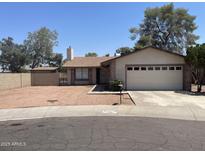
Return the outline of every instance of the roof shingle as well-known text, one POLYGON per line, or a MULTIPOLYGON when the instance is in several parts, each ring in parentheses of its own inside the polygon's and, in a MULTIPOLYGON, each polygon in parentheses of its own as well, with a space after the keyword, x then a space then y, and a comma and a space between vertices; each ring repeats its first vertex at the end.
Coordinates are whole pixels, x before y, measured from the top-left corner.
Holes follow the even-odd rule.
POLYGON ((112 59, 114 57, 74 57, 74 59, 70 61, 67 60, 63 65, 63 67, 100 67, 102 62, 112 59))

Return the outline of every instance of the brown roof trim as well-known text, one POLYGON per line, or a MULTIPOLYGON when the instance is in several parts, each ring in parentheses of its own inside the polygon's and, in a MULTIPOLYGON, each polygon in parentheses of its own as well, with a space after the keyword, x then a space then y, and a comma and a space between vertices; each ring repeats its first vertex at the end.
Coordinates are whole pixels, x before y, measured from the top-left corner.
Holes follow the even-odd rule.
POLYGON ((102 56, 104 57, 73 57, 75 58, 69 61, 68 60, 64 62, 63 67, 66 68, 76 68, 80 67, 78 68, 83 67, 101 67, 101 63, 105 61, 109 60, 114 57, 108 57, 102 56))
POLYGON ((152 46, 148 46, 137 50, 133 52, 127 53, 129 54, 119 56, 106 61, 102 62, 103 63, 111 61, 119 58, 127 56, 140 51, 144 50, 148 48, 151 48, 166 52, 170 54, 173 54, 184 58, 186 56, 176 53, 175 53, 171 51, 164 49, 159 48, 152 46))
POLYGON ((88 66, 84 65, 86 66, 62 66, 65 68, 100 68, 102 66, 88 66))
POLYGON ((34 71, 48 71, 57 70, 59 68, 57 67, 37 67, 29 70, 34 71))

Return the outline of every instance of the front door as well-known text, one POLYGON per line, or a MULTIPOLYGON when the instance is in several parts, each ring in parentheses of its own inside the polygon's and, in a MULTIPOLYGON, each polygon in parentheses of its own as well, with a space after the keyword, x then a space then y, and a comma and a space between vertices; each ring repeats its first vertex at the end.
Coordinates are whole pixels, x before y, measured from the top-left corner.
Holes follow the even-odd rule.
POLYGON ((96 71, 96 83, 99 84, 100 84, 100 68, 97 68, 96 71))

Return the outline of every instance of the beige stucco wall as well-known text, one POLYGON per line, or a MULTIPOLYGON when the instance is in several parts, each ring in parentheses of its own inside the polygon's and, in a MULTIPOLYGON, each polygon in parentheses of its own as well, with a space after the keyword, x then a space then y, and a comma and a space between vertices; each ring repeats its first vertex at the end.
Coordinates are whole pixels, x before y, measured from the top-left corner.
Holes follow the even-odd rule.
POLYGON ((110 70, 107 68, 105 68, 101 67, 100 72, 100 83, 103 84, 109 83, 110 77, 110 70))
POLYGON ((31 73, 21 73, 22 81, 22 87, 31 86, 31 73))
POLYGON ((31 86, 31 74, 29 73, 0 73, 0 90, 5 90, 9 89, 18 88, 29 86, 31 86))
POLYGON ((32 86, 55 86, 59 85, 59 73, 57 72, 55 73, 32 73, 31 76, 31 80, 32 86))
POLYGON ((92 68, 92 84, 96 84, 96 68, 92 68))
POLYGON ((115 69, 115 79, 122 80, 125 84, 125 65, 128 64, 185 64, 185 62, 184 58, 176 55, 167 53, 163 51, 151 48, 147 48, 147 49, 139 51, 135 53, 119 58, 114 61, 116 62, 115 69))
POLYGON ((110 69, 110 79, 109 80, 111 81, 115 79, 116 79, 116 62, 114 59, 112 62, 111 60, 110 69))
POLYGON ((0 90, 4 90, 18 88, 29 86, 55 86, 59 85, 59 73, 0 73, 0 90))
POLYGON ((68 68, 67 71, 67 80, 69 86, 71 83, 71 69, 68 68))

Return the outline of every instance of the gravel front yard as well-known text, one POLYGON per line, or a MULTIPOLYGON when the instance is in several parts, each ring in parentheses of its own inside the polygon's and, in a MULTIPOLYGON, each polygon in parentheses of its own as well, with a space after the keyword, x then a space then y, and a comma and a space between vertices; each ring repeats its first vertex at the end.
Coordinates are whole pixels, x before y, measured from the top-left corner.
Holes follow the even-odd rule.
MULTIPOLYGON (((60 105, 111 105, 115 103, 119 103, 120 97, 119 99, 119 95, 91 95, 86 93, 93 87, 91 86, 36 86, 34 87, 28 87, 16 89, 1 91, 0 92, 0 108, 8 108, 29 107, 39 106, 60 105)), ((123 94, 123 105, 134 105, 131 100, 127 94, 123 94)))

